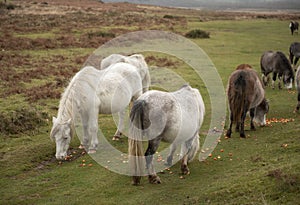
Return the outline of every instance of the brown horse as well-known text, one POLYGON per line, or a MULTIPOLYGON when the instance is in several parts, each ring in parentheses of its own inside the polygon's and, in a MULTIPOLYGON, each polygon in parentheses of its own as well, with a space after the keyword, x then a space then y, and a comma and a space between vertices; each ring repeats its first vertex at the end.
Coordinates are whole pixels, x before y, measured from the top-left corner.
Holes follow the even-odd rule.
POLYGON ((251 130, 255 130, 254 121, 263 127, 266 123, 266 118, 265 116, 268 111, 269 107, 268 103, 265 98, 265 93, 263 85, 256 71, 252 69, 251 65, 243 64, 238 66, 234 72, 230 76, 227 89, 227 93, 230 111, 230 126, 227 132, 226 136, 231 138, 232 129, 232 125, 234 121, 236 124, 236 131, 240 131, 240 137, 245 138, 244 123, 246 116, 247 112, 250 111, 251 125, 251 130))

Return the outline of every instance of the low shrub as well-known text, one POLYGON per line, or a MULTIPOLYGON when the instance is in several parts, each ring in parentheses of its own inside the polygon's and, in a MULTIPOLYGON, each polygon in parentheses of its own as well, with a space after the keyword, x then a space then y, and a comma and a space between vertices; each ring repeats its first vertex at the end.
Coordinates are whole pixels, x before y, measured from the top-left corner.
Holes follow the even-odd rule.
POLYGON ((194 29, 196 30, 192 30, 185 34, 185 37, 190 38, 210 38, 210 36, 209 32, 204 31, 199 29, 194 29))
POLYGON ((88 34, 88 38, 99 37, 103 37, 103 38, 107 37, 110 38, 114 38, 115 36, 115 34, 114 33, 106 32, 99 31, 97 32, 89 32, 88 34))

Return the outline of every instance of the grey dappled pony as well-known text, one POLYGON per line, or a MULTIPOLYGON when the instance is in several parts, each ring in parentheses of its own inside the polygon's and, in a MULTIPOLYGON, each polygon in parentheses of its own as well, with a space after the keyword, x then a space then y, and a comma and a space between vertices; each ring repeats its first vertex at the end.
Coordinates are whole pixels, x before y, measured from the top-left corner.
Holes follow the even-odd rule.
POLYGON ((167 159, 167 164, 172 166, 173 155, 178 145, 181 145, 180 157, 181 161, 181 170, 183 174, 189 174, 189 169, 187 165, 195 156, 199 148, 199 130, 203 121, 205 110, 203 100, 198 90, 193 88, 188 85, 186 85, 177 91, 171 92, 156 91, 154 90, 146 92, 137 99, 132 108, 130 115, 130 126, 128 139, 129 143, 129 162, 131 171, 133 178, 133 184, 136 185, 140 183, 141 176, 143 175, 144 166, 143 155, 145 156, 147 173, 150 183, 158 184, 162 182, 156 174, 153 163, 153 156, 158 148, 161 141, 171 143, 171 148, 170 153, 167 159), (148 147, 145 153, 144 155, 143 152, 142 140, 144 141, 148 141, 148 147))

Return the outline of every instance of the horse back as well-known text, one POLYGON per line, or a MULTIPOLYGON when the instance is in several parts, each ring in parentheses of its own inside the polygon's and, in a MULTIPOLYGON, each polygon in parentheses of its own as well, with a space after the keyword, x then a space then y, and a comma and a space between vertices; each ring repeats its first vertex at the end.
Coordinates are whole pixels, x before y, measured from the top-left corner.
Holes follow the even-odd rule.
POLYGON ((185 90, 185 88, 178 91, 169 93, 161 91, 156 91, 152 90, 145 93, 137 99, 145 102, 144 115, 144 127, 149 128, 145 131, 147 136, 152 139, 160 136, 163 141, 171 143, 175 141, 180 142, 185 141, 188 137, 192 137, 198 131, 203 120, 204 115, 205 111, 204 104, 201 96, 199 99, 200 93, 195 92, 193 89, 189 90, 185 90))

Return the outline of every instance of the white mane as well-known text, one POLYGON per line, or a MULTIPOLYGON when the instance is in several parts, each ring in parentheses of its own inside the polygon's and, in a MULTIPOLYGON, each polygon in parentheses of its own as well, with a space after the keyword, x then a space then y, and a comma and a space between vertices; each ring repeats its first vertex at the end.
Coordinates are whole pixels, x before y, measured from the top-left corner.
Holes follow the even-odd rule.
POLYGON ((58 115, 57 116, 58 122, 63 123, 71 119, 73 120, 73 115, 74 107, 72 106, 76 105, 78 108, 87 93, 83 91, 85 89, 88 83, 88 86, 92 88, 91 92, 95 92, 95 87, 93 82, 97 82, 91 79, 91 78, 95 78, 95 76, 99 76, 99 71, 92 67, 85 67, 74 76, 62 95, 59 105, 58 115))

